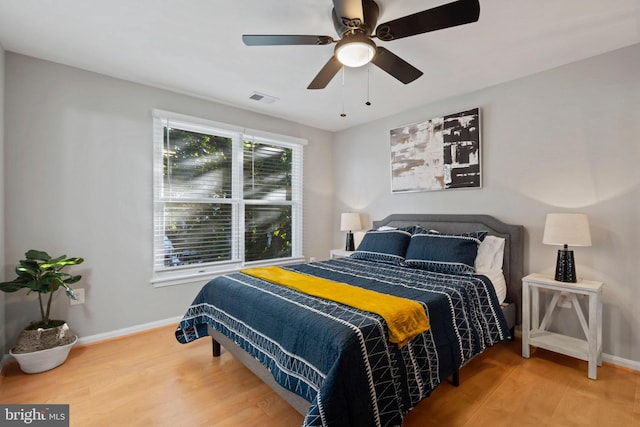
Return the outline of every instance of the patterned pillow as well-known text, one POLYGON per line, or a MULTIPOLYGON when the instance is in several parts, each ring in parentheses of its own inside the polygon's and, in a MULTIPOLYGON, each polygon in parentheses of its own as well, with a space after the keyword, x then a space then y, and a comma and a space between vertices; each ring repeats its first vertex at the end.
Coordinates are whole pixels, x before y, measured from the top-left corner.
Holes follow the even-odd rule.
POLYGON ((407 266, 441 273, 454 274, 475 273, 475 261, 479 245, 488 233, 483 231, 459 234, 426 233, 413 235, 406 253, 405 262, 407 266))
POLYGON ((407 248, 411 239, 411 233, 402 230, 394 229, 392 230, 370 230, 364 236, 356 251, 351 256, 352 258, 371 261, 399 265, 403 265, 407 248))

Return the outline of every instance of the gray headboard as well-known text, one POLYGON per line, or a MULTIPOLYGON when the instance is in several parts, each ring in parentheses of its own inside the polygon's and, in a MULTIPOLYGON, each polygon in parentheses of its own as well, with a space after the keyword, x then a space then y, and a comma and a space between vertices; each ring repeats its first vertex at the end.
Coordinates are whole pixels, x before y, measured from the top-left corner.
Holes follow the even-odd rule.
POLYGON ((521 280, 523 276, 524 244, 524 226, 507 224, 489 215, 475 214, 392 214, 381 220, 373 222, 374 228, 386 225, 396 227, 419 225, 427 230, 432 229, 447 233, 456 233, 476 231, 487 231, 492 235, 505 238, 505 251, 503 265, 503 270, 507 285, 507 294, 506 301, 516 305, 516 323, 521 324, 521 303, 522 289, 521 280))

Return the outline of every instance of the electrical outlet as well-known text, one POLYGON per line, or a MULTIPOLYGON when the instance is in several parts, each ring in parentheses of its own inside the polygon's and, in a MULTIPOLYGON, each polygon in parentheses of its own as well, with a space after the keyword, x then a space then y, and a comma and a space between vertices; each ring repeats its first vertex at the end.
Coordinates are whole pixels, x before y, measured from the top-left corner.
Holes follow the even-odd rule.
POLYGON ((309 258, 309 262, 315 262, 316 260, 316 258, 312 256, 312 257, 309 258))
POLYGON ((70 304, 73 305, 77 305, 84 304, 85 302, 85 289, 83 288, 77 288, 79 289, 74 289, 74 292, 77 297, 77 300, 70 299, 70 304))

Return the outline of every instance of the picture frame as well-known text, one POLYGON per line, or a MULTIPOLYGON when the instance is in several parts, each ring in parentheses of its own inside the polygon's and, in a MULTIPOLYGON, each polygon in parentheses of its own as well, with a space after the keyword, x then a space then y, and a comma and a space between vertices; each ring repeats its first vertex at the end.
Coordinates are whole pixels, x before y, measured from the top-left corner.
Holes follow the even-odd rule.
POLYGON ((392 193, 423 191, 435 191, 465 188, 482 188, 480 107, 398 127, 390 130, 391 166, 391 187, 392 193))

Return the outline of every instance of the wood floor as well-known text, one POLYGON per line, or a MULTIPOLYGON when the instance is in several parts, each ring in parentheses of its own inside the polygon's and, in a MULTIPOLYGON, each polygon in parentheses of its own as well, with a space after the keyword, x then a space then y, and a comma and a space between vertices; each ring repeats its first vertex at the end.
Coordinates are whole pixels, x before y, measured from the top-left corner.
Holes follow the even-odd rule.
MULTIPOLYGON (((70 404, 70 426, 190 426, 263 426, 284 427, 301 425, 303 418, 224 350, 221 358, 211 358, 210 339, 204 339, 182 346, 173 337, 174 327, 164 327, 123 338, 74 348, 65 364, 49 372, 33 375, 22 374, 17 365, 9 362, 0 378, 0 403, 41 404, 51 403, 70 404)), ((494 346, 461 370, 461 386, 456 388, 446 382, 406 416, 404 427, 445 426, 640 426, 640 373, 605 364, 598 371, 597 381, 587 379, 587 363, 538 349, 529 360, 520 357, 520 340, 494 346)))

